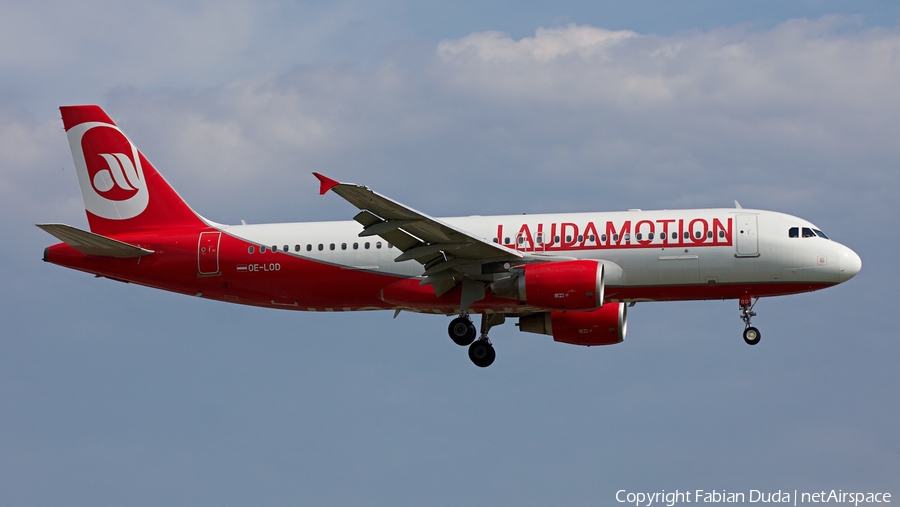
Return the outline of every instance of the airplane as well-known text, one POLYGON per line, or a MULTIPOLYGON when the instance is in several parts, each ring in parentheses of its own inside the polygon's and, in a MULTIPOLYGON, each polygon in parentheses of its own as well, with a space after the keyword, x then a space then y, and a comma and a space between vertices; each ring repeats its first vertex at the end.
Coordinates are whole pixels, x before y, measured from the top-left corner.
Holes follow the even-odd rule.
POLYGON ((95 105, 73 105, 60 108, 85 206, 90 231, 63 224, 36 224, 62 242, 44 249, 43 261, 110 279, 218 301, 278 309, 327 312, 374 310, 408 311, 453 317, 447 331, 454 343, 467 347, 470 360, 478 367, 489 367, 497 356, 488 335, 491 328, 515 317, 519 331, 549 335, 557 342, 587 346, 611 345, 625 340, 628 307, 638 302, 737 299, 744 327, 743 338, 748 345, 758 344, 762 333, 750 323, 759 298, 815 291, 845 282, 861 271, 861 259, 853 250, 830 239, 813 223, 784 213, 743 208, 735 201, 735 208, 455 217, 435 218, 357 184, 340 182, 315 172, 320 194, 335 193, 359 210, 350 221, 225 225, 208 220, 192 210, 101 108, 95 105), (471 315, 481 315, 477 330, 471 315))

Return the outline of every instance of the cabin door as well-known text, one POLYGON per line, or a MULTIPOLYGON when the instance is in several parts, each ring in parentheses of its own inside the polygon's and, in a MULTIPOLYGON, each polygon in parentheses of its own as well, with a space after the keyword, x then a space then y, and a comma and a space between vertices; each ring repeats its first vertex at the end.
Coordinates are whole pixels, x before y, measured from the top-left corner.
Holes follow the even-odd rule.
POLYGON ((198 273, 201 275, 211 275, 219 273, 219 245, 221 236, 221 232, 201 232, 198 244, 198 273))
POLYGON ((737 256, 755 257, 759 255, 758 244, 757 214, 740 214, 736 216, 736 252, 737 256))

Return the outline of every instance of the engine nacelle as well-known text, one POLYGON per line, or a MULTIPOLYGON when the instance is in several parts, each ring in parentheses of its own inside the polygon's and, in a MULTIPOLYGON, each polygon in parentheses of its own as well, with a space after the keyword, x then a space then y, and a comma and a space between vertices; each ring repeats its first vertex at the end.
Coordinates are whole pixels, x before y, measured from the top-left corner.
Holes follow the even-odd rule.
POLYGON ((602 305, 604 292, 604 267, 601 262, 594 260, 575 260, 529 264, 516 268, 512 276, 493 282, 490 287, 492 294, 499 297, 519 300, 536 307, 561 310, 590 310, 598 308, 602 305))
POLYGON ((626 307, 624 303, 608 303, 600 308, 592 311, 582 312, 545 312, 524 316, 519 319, 519 331, 551 335, 555 341, 565 343, 588 346, 617 344, 623 341, 626 333, 627 317, 626 307))

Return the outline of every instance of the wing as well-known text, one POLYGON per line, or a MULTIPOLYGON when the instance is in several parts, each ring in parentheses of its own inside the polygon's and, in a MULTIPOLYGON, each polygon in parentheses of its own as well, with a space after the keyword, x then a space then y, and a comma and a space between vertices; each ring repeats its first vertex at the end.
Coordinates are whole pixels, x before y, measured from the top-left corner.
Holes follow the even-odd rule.
POLYGON ((522 254, 420 212, 377 193, 364 186, 350 183, 341 183, 317 173, 312 173, 320 180, 320 195, 331 190, 361 210, 354 218, 365 228, 358 236, 379 236, 403 252, 394 261, 414 260, 423 265, 423 285, 431 284, 439 296, 465 280, 488 280, 493 268, 510 262, 521 263, 524 258, 522 254))

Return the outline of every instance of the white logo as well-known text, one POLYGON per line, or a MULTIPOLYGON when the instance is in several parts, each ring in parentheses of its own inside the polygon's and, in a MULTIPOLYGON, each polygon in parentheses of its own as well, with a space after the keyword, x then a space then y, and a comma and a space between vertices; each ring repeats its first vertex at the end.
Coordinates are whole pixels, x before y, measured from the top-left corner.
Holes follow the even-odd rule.
POLYGON ((145 210, 149 201, 149 195, 142 169, 138 151, 116 125, 99 122, 87 122, 71 127, 67 134, 85 204, 86 210, 93 214, 106 219, 119 220, 129 219, 137 216, 145 210), (89 140, 88 154, 91 158, 90 164, 85 155, 84 138, 92 129, 109 129, 113 131, 89 140), (124 145, 129 153, 120 152, 124 145), (102 158, 107 167, 99 160, 97 156, 102 158))
POLYGON ((115 185, 124 190, 130 191, 136 190, 136 186, 139 180, 135 166, 127 155, 123 153, 108 154, 100 153, 99 155, 105 159, 109 168, 97 172, 92 179, 95 189, 101 192, 108 192, 115 185))

